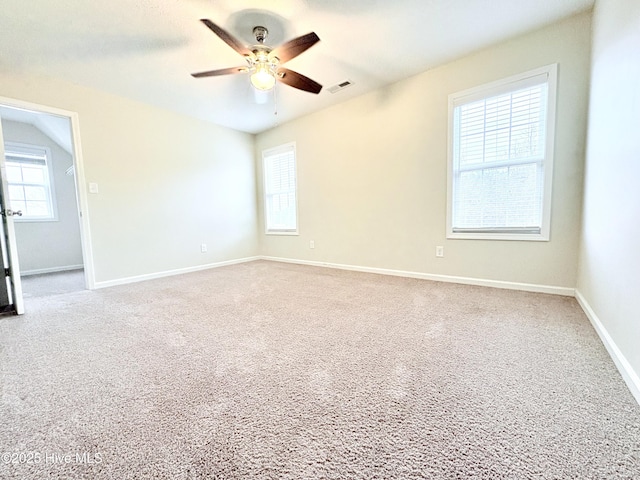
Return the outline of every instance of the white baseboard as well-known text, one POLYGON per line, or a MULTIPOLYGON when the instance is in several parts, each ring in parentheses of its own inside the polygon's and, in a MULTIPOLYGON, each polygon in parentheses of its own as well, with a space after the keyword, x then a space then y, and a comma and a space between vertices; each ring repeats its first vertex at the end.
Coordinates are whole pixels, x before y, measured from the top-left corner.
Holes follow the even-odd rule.
POLYGON ((430 274, 419 272, 397 270, 330 263, 285 258, 281 257, 261 256, 261 259, 266 260, 315 266, 370 273, 413 278, 443 282, 482 286, 497 288, 550 294, 573 297, 575 292, 573 288, 522 283, 463 277, 444 275, 430 274))
POLYGON ((247 257, 245 258, 237 259, 190 267, 183 268, 129 277, 106 281, 98 282, 95 283, 94 288, 98 289, 121 285, 129 284, 149 280, 188 273, 226 266, 236 264, 244 263, 260 259, 260 257, 247 257))
POLYGON ((83 269, 84 265, 80 264, 78 265, 74 265, 57 267, 53 267, 42 269, 38 269, 23 271, 20 272, 20 276, 25 276, 36 275, 40 274, 53 273, 83 269))
POLYGON ((95 282, 95 289, 127 284, 214 268, 258 260, 264 260, 322 267, 386 275, 421 279, 451 283, 455 283, 524 291, 539 293, 545 293, 564 296, 574 296, 574 289, 572 288, 512 282, 443 275, 430 274, 419 272, 397 270, 322 262, 293 259, 281 257, 263 256, 253 256, 209 264, 183 268, 100 282, 95 282))
POLYGON ((619 348, 585 298, 577 289, 575 295, 576 299, 588 318, 614 362, 617 368, 635 399, 640 405, 640 378, 619 348))

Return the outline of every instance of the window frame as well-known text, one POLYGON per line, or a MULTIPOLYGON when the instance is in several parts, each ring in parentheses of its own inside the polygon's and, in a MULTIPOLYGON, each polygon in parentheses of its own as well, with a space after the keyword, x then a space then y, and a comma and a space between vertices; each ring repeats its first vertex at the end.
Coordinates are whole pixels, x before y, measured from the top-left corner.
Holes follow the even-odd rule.
MULTIPOLYGON (((21 163, 12 161, 8 158, 12 153, 17 154, 40 154, 44 151, 45 161, 45 169, 48 194, 51 211, 51 215, 46 217, 37 217, 13 216, 14 221, 19 223, 44 222, 56 222, 59 220, 55 187, 51 149, 47 146, 21 143, 18 142, 6 141, 4 146, 5 154, 5 165, 12 163, 21 163)), ((13 206, 10 196, 7 203, 11 206, 11 210, 16 210, 13 206)), ((16 185, 7 179, 7 186, 16 185)))
MULTIPOLYGON (((448 98, 449 107, 448 116, 448 156, 446 238, 451 239, 541 241, 550 241, 552 191, 556 116, 557 74, 558 64, 555 63, 462 91, 450 94, 448 98), (529 232, 515 233, 516 228, 511 228, 509 232, 500 232, 500 228, 490 228, 464 232, 454 231, 453 222, 454 194, 455 187, 454 130, 454 112, 456 108, 465 104, 526 88, 528 81, 531 86, 536 85, 535 78, 543 75, 547 76, 546 127, 544 149, 544 155, 541 162, 543 173, 542 185, 543 191, 540 232, 529 232)), ((518 159, 507 163, 513 165, 519 163, 518 159)))
POLYGON ((297 157, 296 142, 289 142, 278 146, 263 150, 262 155, 263 191, 264 223, 265 235, 299 235, 298 206, 298 192, 297 169, 297 157), (268 197, 269 193, 267 187, 267 161, 268 157, 284 152, 292 151, 293 157, 293 166, 295 187, 293 191, 295 198, 295 229, 289 229, 269 228, 269 206, 268 197))

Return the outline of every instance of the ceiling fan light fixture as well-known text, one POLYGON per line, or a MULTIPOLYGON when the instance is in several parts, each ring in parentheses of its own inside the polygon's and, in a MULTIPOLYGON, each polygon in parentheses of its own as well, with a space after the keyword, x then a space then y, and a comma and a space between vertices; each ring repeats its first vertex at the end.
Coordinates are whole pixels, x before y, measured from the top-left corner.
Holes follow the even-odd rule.
POLYGON ((269 63, 258 63, 255 68, 255 72, 251 74, 250 79, 251 83, 255 88, 259 90, 266 91, 271 90, 275 86, 276 80, 275 76, 270 67, 269 63))

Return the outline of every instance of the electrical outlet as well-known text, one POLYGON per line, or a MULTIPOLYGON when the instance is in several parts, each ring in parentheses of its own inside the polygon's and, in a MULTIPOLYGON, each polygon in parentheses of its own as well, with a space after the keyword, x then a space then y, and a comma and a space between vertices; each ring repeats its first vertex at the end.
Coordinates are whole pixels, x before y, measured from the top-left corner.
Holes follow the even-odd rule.
POLYGON ((201 246, 201 253, 206 253, 207 251, 207 245, 204 243, 202 243, 201 246))
POLYGON ((315 242, 314 240, 310 240, 309 244, 309 248, 312 249, 316 248, 315 247, 315 242))
POLYGON ((444 247, 442 246, 436 246, 436 254, 435 252, 436 257, 444 257, 444 247))

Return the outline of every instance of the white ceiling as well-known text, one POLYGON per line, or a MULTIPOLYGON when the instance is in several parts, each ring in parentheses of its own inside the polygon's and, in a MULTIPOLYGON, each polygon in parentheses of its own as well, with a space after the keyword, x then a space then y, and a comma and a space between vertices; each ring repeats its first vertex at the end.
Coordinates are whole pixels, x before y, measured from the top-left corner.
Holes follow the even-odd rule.
POLYGON ((254 133, 421 72, 512 36, 543 26, 592 7, 594 0, 229 0, 111 0, 104 2, 81 0, 0 0, 0 71, 31 72, 64 79, 169 109, 239 130, 254 133), (210 19, 247 44, 254 43, 251 30, 258 23, 271 30, 266 44, 273 46, 314 30, 322 41, 285 65, 315 80, 326 87, 318 96, 280 84, 265 104, 258 104, 246 74, 194 79, 189 73, 243 65, 244 59, 198 21, 201 17, 210 19), (328 87, 350 79, 355 85, 335 94, 329 92, 328 87))

